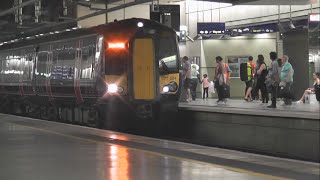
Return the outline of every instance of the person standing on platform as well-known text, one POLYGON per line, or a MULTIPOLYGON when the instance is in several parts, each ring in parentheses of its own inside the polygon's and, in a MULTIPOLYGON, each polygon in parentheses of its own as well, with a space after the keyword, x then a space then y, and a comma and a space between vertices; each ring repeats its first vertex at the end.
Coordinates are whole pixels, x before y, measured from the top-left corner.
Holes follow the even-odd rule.
POLYGON ((203 99, 208 98, 208 92, 210 83, 208 77, 206 73, 205 75, 204 73, 203 78, 201 82, 203 85, 203 99))
POLYGON ((247 63, 247 77, 248 77, 247 81, 245 81, 246 86, 245 91, 245 95, 244 100, 247 101, 252 101, 252 97, 251 92, 253 85, 254 70, 255 68, 253 61, 253 57, 251 55, 248 59, 249 61, 247 63))
POLYGON ((279 66, 277 60, 277 53, 275 52, 270 52, 269 54, 272 61, 271 65, 269 69, 269 72, 267 76, 266 83, 268 89, 271 89, 272 99, 272 104, 266 107, 271 108, 276 108, 277 95, 278 87, 278 86, 280 82, 280 75, 279 66))
POLYGON ((186 101, 189 102, 191 102, 191 93, 190 89, 191 73, 191 65, 188 61, 188 57, 186 56, 185 55, 182 59, 182 73, 183 85, 186 91, 187 99, 186 101))
POLYGON ((266 81, 266 77, 268 73, 267 67, 264 60, 264 56, 262 55, 258 55, 257 66, 256 65, 257 69, 255 76, 257 77, 255 79, 256 87, 255 91, 258 96, 259 96, 259 90, 261 91, 262 101, 262 103, 268 103, 269 99, 267 89, 265 82, 266 81))
POLYGON ((284 101, 284 105, 291 105, 294 97, 293 96, 291 88, 292 87, 294 70, 293 71, 292 65, 287 61, 289 61, 289 57, 286 55, 285 54, 282 58, 281 78, 281 81, 279 86, 281 87, 280 94, 284 101))
POLYGON ((198 70, 199 70, 199 66, 196 64, 191 64, 191 87, 190 91, 191 89, 192 100, 195 100, 196 99, 196 95, 197 85, 200 80, 200 74, 198 70))
POLYGON ((218 99, 217 103, 221 102, 225 103, 227 102, 227 98, 229 98, 230 94, 230 88, 227 84, 229 76, 229 72, 228 70, 229 68, 227 64, 221 62, 223 60, 221 56, 217 56, 216 59, 216 60, 215 79, 215 87, 217 91, 218 99))

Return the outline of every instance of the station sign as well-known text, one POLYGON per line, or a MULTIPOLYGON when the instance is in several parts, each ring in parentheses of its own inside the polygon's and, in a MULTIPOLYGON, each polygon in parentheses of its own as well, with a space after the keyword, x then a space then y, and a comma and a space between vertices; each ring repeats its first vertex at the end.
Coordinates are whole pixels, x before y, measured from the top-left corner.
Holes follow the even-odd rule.
POLYGON ((310 14, 309 19, 310 22, 320 22, 320 14, 310 14))
POLYGON ((225 23, 223 23, 217 22, 219 23, 213 22, 209 22, 211 23, 197 23, 197 33, 200 34, 224 34, 225 32, 225 23))
POLYGON ((279 31, 278 24, 276 23, 270 23, 272 24, 267 24, 251 26, 246 27, 234 28, 228 29, 226 30, 226 34, 233 34, 237 35, 244 34, 254 34, 267 33, 271 33, 279 31))

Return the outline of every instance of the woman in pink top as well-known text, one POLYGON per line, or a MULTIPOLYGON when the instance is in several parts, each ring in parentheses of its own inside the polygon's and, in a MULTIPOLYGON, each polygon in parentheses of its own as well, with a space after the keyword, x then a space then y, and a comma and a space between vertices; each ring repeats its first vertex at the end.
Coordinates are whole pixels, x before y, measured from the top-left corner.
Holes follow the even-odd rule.
POLYGON ((205 99, 205 92, 206 94, 206 98, 208 98, 208 92, 209 84, 210 84, 209 80, 206 73, 205 75, 204 73, 203 78, 201 82, 203 85, 203 99, 205 99))

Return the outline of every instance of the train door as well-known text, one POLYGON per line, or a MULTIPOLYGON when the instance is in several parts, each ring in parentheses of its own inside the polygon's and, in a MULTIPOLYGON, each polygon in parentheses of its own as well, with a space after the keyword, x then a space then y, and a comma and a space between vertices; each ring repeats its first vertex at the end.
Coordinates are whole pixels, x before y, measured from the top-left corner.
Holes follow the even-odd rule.
POLYGON ((134 99, 139 100, 151 100, 155 99, 156 90, 155 75, 156 77, 155 70, 155 56, 153 39, 151 38, 136 38, 133 43, 133 89, 134 99))
POLYGON ((76 42, 76 51, 75 64, 74 81, 74 89, 76 100, 77 103, 79 104, 83 102, 83 100, 80 87, 80 82, 81 70, 82 64, 81 66, 82 58, 82 50, 83 40, 80 40, 76 42))
POLYGON ((51 78, 49 74, 51 74, 52 70, 53 56, 53 46, 51 45, 49 45, 49 49, 47 59, 47 63, 48 61, 46 68, 46 74, 48 74, 44 77, 46 78, 45 83, 47 94, 50 102, 51 101, 53 100, 53 98, 51 86, 51 78))

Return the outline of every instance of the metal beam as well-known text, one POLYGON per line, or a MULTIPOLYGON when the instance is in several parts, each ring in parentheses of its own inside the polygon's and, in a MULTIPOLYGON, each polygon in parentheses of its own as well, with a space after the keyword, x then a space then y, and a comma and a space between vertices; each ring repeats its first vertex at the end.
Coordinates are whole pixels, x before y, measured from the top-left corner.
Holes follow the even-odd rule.
POLYGON ((53 28, 59 26, 66 25, 86 19, 103 14, 111 12, 122 9, 128 7, 144 3, 150 2, 153 0, 136 0, 136 1, 121 5, 107 9, 95 12, 78 18, 72 20, 66 21, 60 23, 56 23, 47 25, 33 29, 29 30, 24 32, 24 34, 31 33, 40 30, 44 28, 53 28))
POLYGON ((30 0, 28 1, 23 3, 19 5, 4 11, 0 12, 0 16, 3 16, 10 13, 14 12, 16 10, 21 8, 35 3, 39 1, 42 1, 40 0, 30 0))

